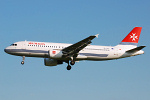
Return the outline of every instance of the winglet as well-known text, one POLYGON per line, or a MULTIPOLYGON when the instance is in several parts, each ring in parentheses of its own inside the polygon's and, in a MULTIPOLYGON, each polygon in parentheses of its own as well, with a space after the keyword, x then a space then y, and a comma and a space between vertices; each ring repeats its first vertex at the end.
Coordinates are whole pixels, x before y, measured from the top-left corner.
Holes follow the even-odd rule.
POLYGON ((98 38, 98 36, 99 34, 94 35, 98 38))

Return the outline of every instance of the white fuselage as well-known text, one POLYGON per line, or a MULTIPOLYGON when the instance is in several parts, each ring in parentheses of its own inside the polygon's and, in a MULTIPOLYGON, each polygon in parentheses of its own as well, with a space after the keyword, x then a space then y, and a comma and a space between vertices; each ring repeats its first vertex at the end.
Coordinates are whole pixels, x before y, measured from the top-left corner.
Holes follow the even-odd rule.
MULTIPOLYGON (((55 56, 55 55, 50 57, 49 54, 50 51, 55 51, 54 54, 57 53, 59 54, 59 50, 60 51, 64 48, 69 46, 73 44, 57 43, 40 42, 28 41, 20 41, 22 42, 17 42, 10 46, 5 49, 5 53, 6 52, 10 54, 19 56, 36 57, 49 58, 61 60, 67 60, 67 59, 55 56)), ((119 45, 112 47, 114 46, 103 46, 89 45, 79 52, 77 58, 76 56, 76 61, 81 60, 98 60, 96 61, 105 60, 117 59, 121 58, 133 56, 137 55, 142 54, 145 52, 141 50, 135 53, 130 54, 125 52, 128 50, 135 48, 137 46, 131 45, 119 45)))

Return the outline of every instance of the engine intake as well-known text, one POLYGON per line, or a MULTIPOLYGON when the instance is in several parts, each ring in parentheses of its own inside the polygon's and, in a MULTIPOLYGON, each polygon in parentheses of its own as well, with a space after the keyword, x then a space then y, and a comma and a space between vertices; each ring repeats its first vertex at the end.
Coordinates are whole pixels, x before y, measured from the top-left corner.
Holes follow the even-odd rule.
POLYGON ((59 60, 52 59, 48 58, 45 58, 44 61, 45 66, 56 66, 60 64, 63 64, 63 62, 59 60))

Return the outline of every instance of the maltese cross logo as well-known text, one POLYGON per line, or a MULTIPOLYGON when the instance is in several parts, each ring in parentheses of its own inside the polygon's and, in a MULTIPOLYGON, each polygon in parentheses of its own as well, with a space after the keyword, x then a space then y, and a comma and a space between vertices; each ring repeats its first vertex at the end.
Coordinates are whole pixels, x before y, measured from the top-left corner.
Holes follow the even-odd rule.
POLYGON ((138 40, 138 35, 137 37, 135 32, 135 35, 133 32, 131 36, 130 34, 130 39, 131 37, 132 41, 136 41, 137 38, 138 40))
POLYGON ((53 54, 56 54, 56 51, 52 51, 53 54))

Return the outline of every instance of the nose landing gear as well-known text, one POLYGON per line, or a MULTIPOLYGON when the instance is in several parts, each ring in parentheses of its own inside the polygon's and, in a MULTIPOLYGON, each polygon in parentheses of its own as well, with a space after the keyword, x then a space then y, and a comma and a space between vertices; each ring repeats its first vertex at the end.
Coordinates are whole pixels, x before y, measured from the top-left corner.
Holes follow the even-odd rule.
POLYGON ((22 61, 21 64, 24 65, 24 61, 22 61))
POLYGON ((24 65, 25 56, 23 56, 23 61, 21 61, 21 64, 24 65))

